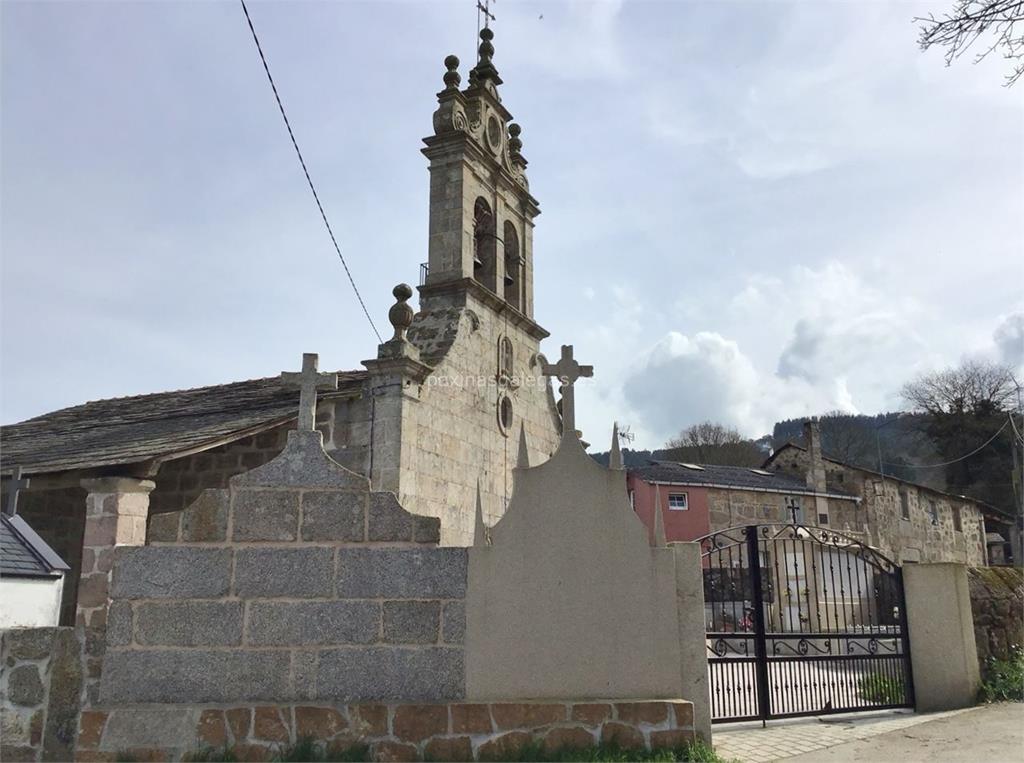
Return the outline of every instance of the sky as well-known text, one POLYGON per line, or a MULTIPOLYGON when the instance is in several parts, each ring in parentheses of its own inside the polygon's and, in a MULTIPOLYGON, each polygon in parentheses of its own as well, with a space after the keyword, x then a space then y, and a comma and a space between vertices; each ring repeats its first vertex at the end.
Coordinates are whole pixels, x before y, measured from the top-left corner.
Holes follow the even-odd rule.
MULTIPOLYGON (((947 10, 946 2, 500 2, 493 31, 503 102, 521 125, 532 192, 542 204, 534 239, 536 320, 552 333, 541 348, 552 358, 568 342, 596 374, 578 392, 577 423, 596 448, 606 448, 613 419, 637 434, 632 447, 657 447, 689 424, 712 419, 759 437, 778 420, 838 409, 866 413, 900 409, 899 389, 909 378, 972 356, 1024 367, 1024 86, 1003 88, 1004 63, 997 58, 945 67, 940 51, 920 52, 913 17, 947 10)), ((0 417, 5 424, 89 400, 259 378, 299 367, 301 352, 319 352, 321 369, 353 369, 376 354, 376 343, 324 230, 278 113, 240 7, 236 2, 1 2, 0 417)), ((415 283, 427 254, 428 176, 420 140, 429 133, 447 53, 461 57, 463 78, 473 62, 477 18, 473 2, 252 2, 249 7, 300 145, 349 265, 382 334, 395 283, 415 283)))

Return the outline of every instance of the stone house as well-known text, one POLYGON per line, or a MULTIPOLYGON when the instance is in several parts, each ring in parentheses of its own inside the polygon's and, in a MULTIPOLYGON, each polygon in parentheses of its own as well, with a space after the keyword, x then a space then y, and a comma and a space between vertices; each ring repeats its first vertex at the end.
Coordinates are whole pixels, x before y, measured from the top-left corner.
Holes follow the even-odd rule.
POLYGON ((826 481, 860 498, 861 511, 859 524, 850 528, 859 534, 859 538, 899 563, 916 562, 957 562, 972 566, 987 565, 984 515, 987 509, 982 503, 966 497, 953 495, 822 456, 816 421, 805 424, 804 446, 790 443, 778 449, 764 464, 765 470, 796 475, 823 474, 826 481))
POLYGON ((630 470, 628 485, 635 510, 648 527, 653 527, 653 506, 660 505, 667 538, 679 541, 692 540, 731 526, 760 522, 797 522, 829 527, 873 547, 897 562, 958 562, 974 566, 986 565, 985 512, 991 509, 971 499, 952 495, 823 457, 817 421, 805 424, 804 445, 788 444, 776 451, 760 469, 660 462, 630 470))
MULTIPOLYGON (((491 525, 502 515, 511 492, 511 474, 524 432, 533 462, 545 460, 556 448, 562 420, 550 384, 540 373, 545 361, 539 342, 549 335, 534 319, 533 274, 533 225, 540 208, 529 189, 519 127, 500 99, 491 39, 484 38, 466 89, 460 89, 459 59, 448 56, 431 135, 424 140, 430 175, 428 255, 416 313, 407 303, 413 289, 399 284, 389 316, 395 332, 360 369, 339 372, 336 389, 322 391, 314 416, 330 456, 370 480, 374 490, 394 492, 411 512, 441 518, 441 544, 468 545, 473 537, 475 495, 480 482, 484 516, 491 525)), ((20 512, 72 567, 64 593, 61 622, 72 625, 78 603, 85 610, 95 593, 82 581, 110 570, 113 546, 142 540, 151 515, 182 510, 205 488, 226 488, 230 477, 264 464, 280 453, 295 416, 298 392, 275 376, 214 386, 89 402, 2 428, 3 453, 0 467, 6 479, 17 466, 32 478, 31 489, 20 492, 20 512), (130 521, 110 521, 111 532, 86 527, 87 505, 97 512, 130 512, 130 521)))

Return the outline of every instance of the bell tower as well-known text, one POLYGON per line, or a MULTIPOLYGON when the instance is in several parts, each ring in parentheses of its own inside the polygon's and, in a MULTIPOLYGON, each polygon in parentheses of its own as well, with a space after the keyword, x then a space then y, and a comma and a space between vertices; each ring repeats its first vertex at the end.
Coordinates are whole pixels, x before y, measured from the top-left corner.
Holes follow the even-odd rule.
POLYGON ((437 95, 439 105, 433 116, 434 135, 424 139, 423 153, 430 161, 430 209, 427 275, 420 289, 424 309, 429 309, 436 297, 469 291, 477 300, 508 316, 516 323, 532 324, 543 336, 547 333, 533 323, 533 220, 540 212, 537 200, 530 194, 526 173, 527 162, 522 153, 521 129, 501 102, 497 87, 503 83, 493 62, 493 31, 485 26, 480 32, 479 61, 469 73, 468 88, 460 90, 459 59, 452 54, 445 59, 444 89, 437 95))

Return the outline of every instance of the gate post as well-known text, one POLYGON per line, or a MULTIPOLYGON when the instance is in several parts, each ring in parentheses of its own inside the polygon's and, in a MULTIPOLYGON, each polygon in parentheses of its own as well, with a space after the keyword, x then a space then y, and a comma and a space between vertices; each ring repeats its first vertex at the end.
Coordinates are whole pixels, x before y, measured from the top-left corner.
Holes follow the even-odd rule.
POLYGON ((682 697, 693 702, 694 730, 709 745, 712 741, 709 675, 707 652, 706 625, 702 556, 700 544, 693 542, 668 544, 674 553, 676 580, 677 612, 679 635, 682 697))
POLYGON ((965 565, 952 563, 908 564, 903 567, 904 590, 917 711, 925 712, 955 709, 974 705, 980 686, 980 674, 973 625, 973 619, 965 565))
POLYGON ((746 528, 747 536, 747 550, 754 617, 757 690, 759 714, 763 725, 771 714, 769 687, 763 601, 763 585, 761 573, 761 558, 758 538, 759 532, 759 525, 751 525, 746 528))

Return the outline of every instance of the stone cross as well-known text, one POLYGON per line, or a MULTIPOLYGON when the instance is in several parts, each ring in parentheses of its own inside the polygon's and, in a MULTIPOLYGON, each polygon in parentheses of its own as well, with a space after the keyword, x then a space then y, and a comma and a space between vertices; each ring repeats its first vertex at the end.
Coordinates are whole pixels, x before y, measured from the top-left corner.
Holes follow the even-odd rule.
POLYGON ((17 513, 17 503, 20 490, 29 488, 30 482, 29 478, 22 478, 22 468, 19 466, 15 466, 12 471, 12 475, 7 485, 8 490, 7 499, 4 509, 4 513, 8 516, 15 516, 17 513))
POLYGON ((542 373, 546 376, 555 376, 561 384, 562 400, 562 431, 563 438, 567 436, 576 436, 574 400, 574 383, 581 377, 593 377, 593 366, 587 365, 582 367, 573 357, 573 347, 569 345, 562 345, 560 360, 555 364, 545 363, 542 368, 542 373))
POLYGON ((318 373, 318 355, 314 353, 303 353, 303 368, 301 372, 282 372, 281 377, 282 381, 287 385, 300 388, 299 412, 297 430, 302 431, 313 431, 315 427, 317 389, 337 389, 338 379, 335 373, 318 373))

